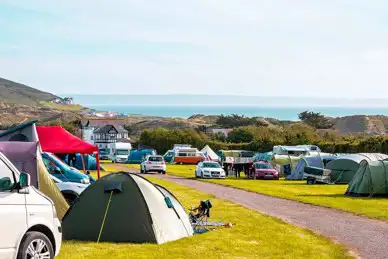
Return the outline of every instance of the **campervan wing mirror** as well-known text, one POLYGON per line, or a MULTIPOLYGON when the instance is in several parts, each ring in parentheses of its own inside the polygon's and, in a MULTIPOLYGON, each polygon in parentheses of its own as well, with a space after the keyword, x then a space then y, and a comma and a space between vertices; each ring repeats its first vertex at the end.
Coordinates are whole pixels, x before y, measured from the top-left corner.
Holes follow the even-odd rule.
POLYGON ((19 178, 20 188, 22 189, 27 187, 30 186, 31 182, 31 179, 29 174, 25 173, 21 173, 19 178))

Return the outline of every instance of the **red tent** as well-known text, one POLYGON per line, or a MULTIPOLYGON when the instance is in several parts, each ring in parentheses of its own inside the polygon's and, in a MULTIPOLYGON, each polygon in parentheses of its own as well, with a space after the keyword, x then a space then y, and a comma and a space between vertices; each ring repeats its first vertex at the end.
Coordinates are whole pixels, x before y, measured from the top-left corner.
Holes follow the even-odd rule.
POLYGON ((63 154, 72 154, 76 153, 85 154, 92 154, 96 152, 96 160, 97 164, 98 178, 100 178, 100 171, 99 158, 98 147, 90 144, 84 141, 73 135, 64 129, 60 126, 36 126, 40 144, 44 152, 49 152, 63 154))

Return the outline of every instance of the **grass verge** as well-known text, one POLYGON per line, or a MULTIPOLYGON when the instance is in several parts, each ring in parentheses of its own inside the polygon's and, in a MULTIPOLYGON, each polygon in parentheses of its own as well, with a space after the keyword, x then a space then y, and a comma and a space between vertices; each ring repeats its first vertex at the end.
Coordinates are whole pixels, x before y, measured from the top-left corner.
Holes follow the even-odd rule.
MULTIPOLYGON (((231 177, 223 180, 213 179, 201 180, 205 181, 245 190, 267 195, 293 200, 316 205, 338 209, 344 211, 377 219, 388 220, 388 199, 384 198, 372 198, 350 197, 344 195, 347 185, 307 185, 305 181, 287 181, 282 179, 278 180, 249 180, 245 178, 239 178, 231 177)), ((167 170, 167 174, 189 178, 194 178, 195 166, 189 165, 168 165, 167 170)), ((138 165, 125 165, 134 168, 138 168, 138 165)))
POLYGON ((222 228, 212 232, 183 239, 161 245, 147 244, 127 244, 99 243, 65 241, 60 252, 59 259, 71 258, 76 259, 119 258, 199 258, 203 257, 210 258, 350 258, 345 248, 321 236, 315 234, 308 230, 302 229, 273 218, 245 208, 186 187, 152 177, 146 176, 152 181, 164 186, 174 193, 186 208, 198 204, 200 200, 211 199, 213 206, 211 213, 211 220, 235 223, 233 228, 222 228))

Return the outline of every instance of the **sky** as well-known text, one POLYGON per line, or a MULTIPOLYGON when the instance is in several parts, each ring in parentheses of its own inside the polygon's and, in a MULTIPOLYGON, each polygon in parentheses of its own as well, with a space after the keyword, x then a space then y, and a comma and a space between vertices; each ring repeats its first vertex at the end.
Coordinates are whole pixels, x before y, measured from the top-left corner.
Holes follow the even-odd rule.
POLYGON ((163 0, 92 0, 71 1, 65 0, 0 0, 0 77, 23 83, 39 89, 58 94, 66 93, 79 94, 216 94, 274 96, 300 96, 362 98, 388 98, 388 1, 384 0, 271 0, 163 0))

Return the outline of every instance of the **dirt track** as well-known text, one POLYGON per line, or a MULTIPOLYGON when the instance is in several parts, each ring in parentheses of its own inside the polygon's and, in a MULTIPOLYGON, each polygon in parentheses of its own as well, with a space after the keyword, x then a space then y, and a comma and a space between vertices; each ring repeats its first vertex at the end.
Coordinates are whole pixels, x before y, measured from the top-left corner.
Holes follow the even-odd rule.
MULTIPOLYGON (((333 209, 326 208, 268 196, 245 191, 228 187, 200 181, 168 175, 154 175, 166 180, 211 194, 219 198, 224 199, 268 215, 279 218, 291 224, 307 228, 317 233, 321 234, 347 246, 352 251, 359 255, 362 258, 379 259, 388 258, 388 226, 387 222, 374 220, 333 209)), ((139 170, 117 165, 115 167, 120 170, 137 173, 139 170)))

